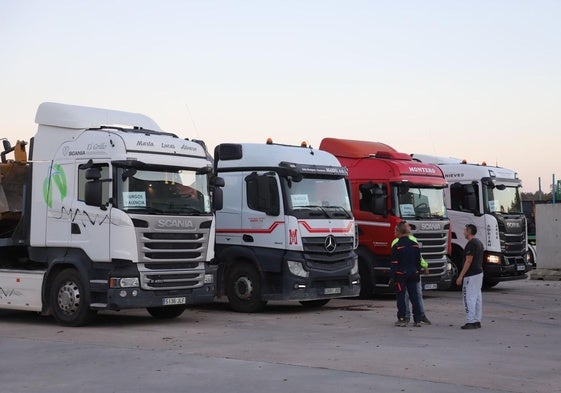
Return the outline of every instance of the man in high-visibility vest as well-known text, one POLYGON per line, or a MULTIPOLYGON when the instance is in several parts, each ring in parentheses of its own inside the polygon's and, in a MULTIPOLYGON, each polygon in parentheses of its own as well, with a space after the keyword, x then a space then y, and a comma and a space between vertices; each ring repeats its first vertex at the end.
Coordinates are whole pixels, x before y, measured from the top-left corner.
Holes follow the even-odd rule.
MULTIPOLYGON (((391 246, 392 247, 397 243, 399 239, 398 234, 400 225, 402 226, 406 232, 406 234, 410 240, 418 244, 418 240, 411 234, 411 229, 409 224, 405 221, 401 221, 395 228, 396 238, 392 241, 391 246)), ((422 315, 421 322, 423 324, 430 325, 432 324, 428 318, 426 317, 423 298, 422 295, 422 284, 420 279, 417 284, 417 291, 419 295, 419 301, 422 315)), ((405 297, 405 304, 406 310, 404 320, 405 318, 406 323, 410 323, 411 315, 410 301, 408 292, 406 292, 405 297)), ((428 274, 428 264, 421 255, 421 268, 423 268, 425 274, 428 274)))

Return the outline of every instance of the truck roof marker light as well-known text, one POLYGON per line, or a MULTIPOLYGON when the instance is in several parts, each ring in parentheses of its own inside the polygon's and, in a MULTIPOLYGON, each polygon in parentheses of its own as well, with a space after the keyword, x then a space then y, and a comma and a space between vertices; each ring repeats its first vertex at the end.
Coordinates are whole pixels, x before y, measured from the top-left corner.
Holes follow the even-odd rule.
POLYGON ((378 158, 388 158, 388 159, 392 158, 392 155, 388 152, 383 151, 379 151, 375 153, 375 157, 378 158))
POLYGON ((461 164, 467 164, 467 160, 463 159, 461 162, 461 164))
POLYGON ((304 147, 308 147, 308 145, 306 141, 302 141, 300 145, 300 146, 306 148, 304 147))
POLYGON ((483 166, 487 166, 487 164, 484 160, 481 165, 483 166))
POLYGON ((272 138, 269 137, 268 139, 267 137, 266 144, 271 145, 269 144, 273 144, 273 142, 272 138))

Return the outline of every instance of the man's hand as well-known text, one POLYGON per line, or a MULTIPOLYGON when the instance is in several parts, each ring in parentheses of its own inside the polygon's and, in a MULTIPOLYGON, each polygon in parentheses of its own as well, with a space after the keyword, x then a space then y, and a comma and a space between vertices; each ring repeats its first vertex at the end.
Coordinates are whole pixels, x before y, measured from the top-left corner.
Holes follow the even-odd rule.
POLYGON ((456 281, 456 285, 459 287, 461 287, 463 283, 463 278, 459 277, 458 277, 456 281))

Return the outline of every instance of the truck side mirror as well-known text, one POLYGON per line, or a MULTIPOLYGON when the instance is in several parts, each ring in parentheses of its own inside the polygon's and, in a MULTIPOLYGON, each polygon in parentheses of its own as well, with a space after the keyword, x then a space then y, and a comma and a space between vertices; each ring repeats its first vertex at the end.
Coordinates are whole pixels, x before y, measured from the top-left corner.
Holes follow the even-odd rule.
POLYGON ((91 180, 85 184, 85 201, 86 205, 90 206, 94 206, 101 207, 102 203, 102 182, 98 180, 91 180))
POLYGON ((101 172, 99 168, 97 167, 92 167, 88 169, 87 168, 85 175, 86 180, 92 180, 96 181, 100 179, 101 177, 101 172))
POLYGON ((376 187, 372 189, 372 213, 384 216, 385 217, 387 216, 388 212, 386 204, 387 195, 381 188, 376 187))
POLYGON ((480 215, 478 203, 478 197, 477 199, 476 189, 474 185, 466 185, 465 187, 466 193, 466 197, 467 209, 472 212, 476 215, 480 215))
POLYGON ((223 192, 222 188, 216 187, 213 192, 213 194, 212 207, 214 211, 221 210, 222 210, 223 206, 223 192))
POLYGON ((265 174, 258 177, 258 186, 259 192, 262 198, 261 201, 264 206, 264 211, 267 215, 274 216, 278 216, 280 213, 280 203, 278 195, 278 188, 277 183, 275 177, 265 174))
POLYGON ((277 182, 275 176, 267 173, 259 175, 255 172, 253 172, 244 179, 247 184, 247 204, 250 209, 261 211, 270 216, 278 216, 280 213, 280 208, 279 191, 277 182))
POLYGON ((219 187, 223 187, 225 186, 225 182, 223 178, 221 177, 215 176, 217 177, 212 177, 210 181, 210 185, 219 188, 219 187))

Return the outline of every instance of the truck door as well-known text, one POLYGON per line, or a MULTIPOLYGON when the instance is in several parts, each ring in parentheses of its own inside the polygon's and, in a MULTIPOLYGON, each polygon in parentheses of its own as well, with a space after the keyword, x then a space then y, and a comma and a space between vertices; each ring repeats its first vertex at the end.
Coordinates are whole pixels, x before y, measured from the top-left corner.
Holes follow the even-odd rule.
POLYGON ((242 224, 243 231, 242 236, 242 244, 249 247, 254 247, 274 249, 284 249, 285 245, 285 238, 284 217, 281 213, 281 201, 278 177, 275 173, 257 172, 245 173, 244 180, 242 224))
MULTIPOLYGON (((74 181, 74 161, 55 161, 49 167, 45 177, 42 183, 42 196, 47 208, 46 225, 43 229, 45 238, 45 244, 49 247, 67 247, 71 237, 72 203, 72 185, 74 181)), ((32 226, 31 230, 35 232, 40 225, 34 222, 35 227, 32 226)), ((35 184, 34 187, 39 188, 35 184)))
POLYGON ((110 261, 110 218, 111 208, 109 203, 109 199, 111 195, 110 167, 109 162, 96 162, 90 165, 85 160, 77 161, 76 169, 77 173, 77 195, 73 204, 72 222, 71 226, 72 240, 73 247, 81 249, 85 252, 92 261, 101 262, 106 262, 110 261), (98 169, 100 177, 97 181, 101 182, 101 204, 98 206, 86 205, 86 184, 91 181, 87 179, 86 173, 90 168, 98 169))

